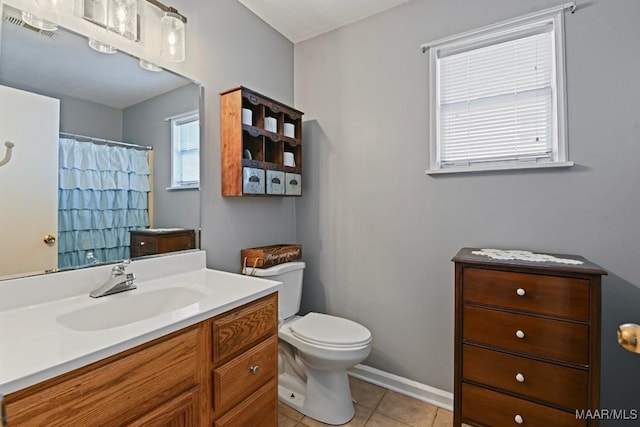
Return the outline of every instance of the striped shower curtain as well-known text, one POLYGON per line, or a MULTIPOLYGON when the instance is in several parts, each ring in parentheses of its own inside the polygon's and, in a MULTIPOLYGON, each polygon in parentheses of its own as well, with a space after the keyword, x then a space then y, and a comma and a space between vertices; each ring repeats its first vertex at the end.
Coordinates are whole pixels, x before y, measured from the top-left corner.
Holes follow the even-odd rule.
POLYGON ((58 268, 65 268, 118 260, 129 258, 129 230, 149 227, 148 196, 150 189, 149 176, 150 172, 146 151, 127 147, 100 145, 93 143, 60 137, 59 146, 58 253, 58 268))

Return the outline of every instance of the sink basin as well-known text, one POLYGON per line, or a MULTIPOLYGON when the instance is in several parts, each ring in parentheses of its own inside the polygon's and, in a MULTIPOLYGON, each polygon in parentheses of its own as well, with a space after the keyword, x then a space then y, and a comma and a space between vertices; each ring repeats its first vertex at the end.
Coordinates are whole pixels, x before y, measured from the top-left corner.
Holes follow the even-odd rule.
POLYGON ((172 287, 141 293, 130 291, 108 297, 103 297, 105 301, 57 317, 57 322, 68 328, 79 331, 93 331, 107 329, 125 325, 150 318, 164 313, 168 313, 187 308, 205 298, 206 294, 182 287, 172 287))

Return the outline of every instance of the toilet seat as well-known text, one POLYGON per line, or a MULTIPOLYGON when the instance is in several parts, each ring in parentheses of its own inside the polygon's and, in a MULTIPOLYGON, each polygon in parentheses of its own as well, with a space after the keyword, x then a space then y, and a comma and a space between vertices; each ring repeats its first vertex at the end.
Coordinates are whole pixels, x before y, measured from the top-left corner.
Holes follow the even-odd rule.
POLYGON ((372 339, 370 331, 363 326, 350 320, 334 316, 319 313, 311 312, 293 323, 290 327, 291 334, 298 339, 313 345, 317 345, 326 347, 345 348, 357 347, 369 344, 372 339))

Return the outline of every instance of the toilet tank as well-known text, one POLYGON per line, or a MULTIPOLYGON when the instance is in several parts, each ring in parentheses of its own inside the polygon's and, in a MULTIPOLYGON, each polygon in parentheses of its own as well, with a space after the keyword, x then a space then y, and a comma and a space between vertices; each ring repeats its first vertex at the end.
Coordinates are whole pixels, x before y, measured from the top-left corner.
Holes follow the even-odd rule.
POLYGON ((303 278, 303 273, 305 266, 304 262, 297 261, 280 264, 269 268, 256 268, 246 267, 244 273, 271 280, 282 282, 283 285, 279 292, 279 317, 286 319, 298 313, 300 306, 303 278))

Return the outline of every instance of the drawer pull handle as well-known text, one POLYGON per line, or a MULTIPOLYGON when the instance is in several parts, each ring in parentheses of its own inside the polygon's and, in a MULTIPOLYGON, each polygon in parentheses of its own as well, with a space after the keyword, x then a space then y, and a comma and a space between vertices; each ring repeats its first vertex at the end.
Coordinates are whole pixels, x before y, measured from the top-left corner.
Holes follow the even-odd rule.
POLYGON ((259 367, 258 365, 254 365, 249 368, 250 373, 254 375, 258 373, 259 371, 259 367))
POLYGON ((525 380, 525 378, 523 374, 519 373, 517 373, 517 375, 515 377, 518 382, 523 383, 525 380))
POLYGON ((523 424, 524 422, 524 420, 522 416, 518 414, 516 416, 515 414, 514 421, 518 424, 523 424))
POLYGON ((518 296, 525 296, 526 294, 526 290, 522 288, 518 288, 516 292, 518 296))
POLYGON ((522 339, 526 336, 525 335, 524 331, 520 330, 517 330, 515 334, 517 338, 522 339))

